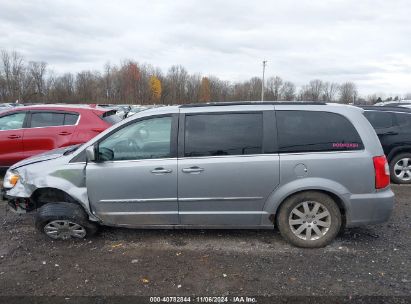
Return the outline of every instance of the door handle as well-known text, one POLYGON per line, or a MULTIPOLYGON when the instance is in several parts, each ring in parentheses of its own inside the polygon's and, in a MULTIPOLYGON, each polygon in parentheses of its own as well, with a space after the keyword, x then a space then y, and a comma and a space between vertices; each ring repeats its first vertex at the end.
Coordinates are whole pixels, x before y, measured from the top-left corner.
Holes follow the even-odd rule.
POLYGON ((183 167, 182 172, 187 173, 200 173, 204 171, 204 169, 197 166, 192 166, 194 167, 184 168, 183 167))
POLYGON ((103 128, 92 128, 92 131, 99 133, 103 132, 105 129, 103 128))
POLYGON ((156 168, 151 171, 151 173, 156 174, 165 174, 172 173, 172 170, 168 169, 165 169, 161 167, 162 168, 156 168))
POLYGON ((73 134, 71 132, 63 131, 57 134, 60 135, 64 135, 62 136, 73 134))
POLYGON ((18 135, 17 135, 9 135, 8 138, 11 139, 17 139, 22 137, 18 135))

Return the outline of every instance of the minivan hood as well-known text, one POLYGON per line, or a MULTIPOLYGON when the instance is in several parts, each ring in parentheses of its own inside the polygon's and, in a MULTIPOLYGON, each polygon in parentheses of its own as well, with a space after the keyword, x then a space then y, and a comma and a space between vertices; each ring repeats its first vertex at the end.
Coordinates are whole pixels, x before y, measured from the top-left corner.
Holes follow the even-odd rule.
POLYGON ((72 150, 80 146, 79 143, 78 145, 74 145, 56 149, 30 157, 19 162, 10 167, 10 169, 14 169, 35 163, 41 162, 58 158, 64 155, 65 152, 72 150))

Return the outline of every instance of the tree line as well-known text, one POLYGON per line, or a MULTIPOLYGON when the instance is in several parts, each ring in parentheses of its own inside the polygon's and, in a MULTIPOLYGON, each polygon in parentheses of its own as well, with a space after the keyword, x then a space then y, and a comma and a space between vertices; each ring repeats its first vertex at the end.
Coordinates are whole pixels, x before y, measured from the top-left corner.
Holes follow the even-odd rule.
MULTIPOLYGON (((14 51, 9 52, 2 50, 0 56, 0 102, 9 102, 34 103, 38 102, 55 103, 99 103, 122 104, 162 104, 166 105, 216 101, 257 101, 261 99, 262 78, 254 77, 246 81, 234 82, 225 81, 213 76, 203 76, 199 74, 190 74, 182 65, 172 65, 165 74, 161 69, 148 64, 141 64, 133 60, 124 60, 118 65, 107 63, 101 71, 83 71, 76 73, 65 73, 61 75, 57 75, 49 69, 46 62, 25 61, 22 55, 14 51)), ((308 84, 298 87, 292 82, 285 80, 278 76, 268 77, 265 83, 265 100, 276 101, 317 101, 362 104, 370 104, 383 100, 376 94, 360 98, 356 84, 352 82, 338 83, 324 81, 317 79, 311 80, 308 84)), ((396 97, 388 97, 394 101, 400 98, 396 97)))

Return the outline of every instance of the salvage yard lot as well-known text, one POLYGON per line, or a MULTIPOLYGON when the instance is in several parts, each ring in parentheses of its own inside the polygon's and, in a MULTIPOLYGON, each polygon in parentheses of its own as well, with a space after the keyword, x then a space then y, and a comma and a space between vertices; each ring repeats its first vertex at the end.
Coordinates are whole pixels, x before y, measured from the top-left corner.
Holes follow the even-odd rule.
POLYGON ((320 249, 303 249, 292 247, 283 240, 277 231, 169 230, 136 230, 105 228, 95 237, 86 240, 63 242, 49 240, 34 230, 32 215, 19 216, 7 210, 5 201, 0 203, 1 230, 0 235, 0 294, 5 295, 155 295, 301 295, 411 295, 411 264, 410 253, 411 245, 410 206, 411 186, 393 186, 396 196, 395 210, 389 222, 384 224, 348 230, 328 247, 320 249))

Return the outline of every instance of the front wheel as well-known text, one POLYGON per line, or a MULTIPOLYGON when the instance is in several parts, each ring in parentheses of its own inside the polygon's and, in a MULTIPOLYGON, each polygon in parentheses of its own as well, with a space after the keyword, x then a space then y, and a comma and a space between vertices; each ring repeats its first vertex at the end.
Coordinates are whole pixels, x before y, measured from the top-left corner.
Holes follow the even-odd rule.
POLYGON ((50 238, 56 240, 79 239, 85 238, 86 236, 90 236, 96 233, 98 226, 94 223, 88 221, 87 216, 83 209, 78 205, 71 203, 60 202, 62 203, 49 203, 44 205, 39 209, 35 218, 35 222, 36 228, 50 238))
POLYGON ((323 193, 311 191, 295 194, 289 198, 282 204, 277 217, 278 227, 283 238, 292 244, 299 247, 314 248, 323 247, 329 244, 338 234, 342 223, 341 217, 341 213, 335 201, 329 196, 323 193))

